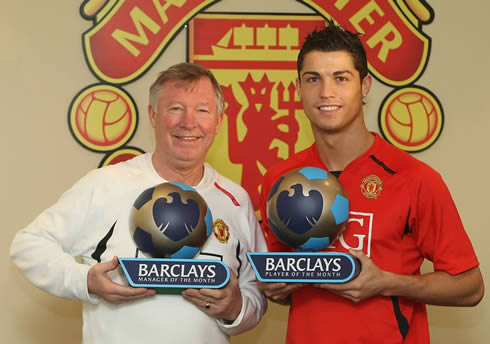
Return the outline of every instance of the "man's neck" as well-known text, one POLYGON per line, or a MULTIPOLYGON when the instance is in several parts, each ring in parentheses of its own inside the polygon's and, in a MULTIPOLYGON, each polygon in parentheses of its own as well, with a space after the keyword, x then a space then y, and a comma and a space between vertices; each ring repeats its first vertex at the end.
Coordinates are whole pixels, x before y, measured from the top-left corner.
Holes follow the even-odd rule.
POLYGON ((343 171, 348 164, 367 151, 374 142, 375 136, 366 129, 355 133, 344 132, 334 133, 315 133, 315 140, 320 157, 330 171, 343 171))
POLYGON ((167 162, 155 152, 152 156, 152 163, 155 170, 159 176, 166 180, 170 182, 177 182, 185 184, 191 186, 196 186, 201 180, 204 174, 204 164, 192 164, 192 165, 184 163, 169 163, 167 162))

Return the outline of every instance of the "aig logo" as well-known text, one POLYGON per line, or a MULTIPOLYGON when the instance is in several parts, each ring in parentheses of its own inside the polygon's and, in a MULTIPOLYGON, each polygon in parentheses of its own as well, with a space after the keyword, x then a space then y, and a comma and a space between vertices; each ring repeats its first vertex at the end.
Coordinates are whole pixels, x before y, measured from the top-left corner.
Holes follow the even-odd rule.
POLYGON ((350 249, 361 250, 368 256, 370 257, 373 221, 374 214, 370 213, 356 212, 350 211, 346 229, 333 244, 328 248, 336 248, 343 247, 346 251, 350 249))

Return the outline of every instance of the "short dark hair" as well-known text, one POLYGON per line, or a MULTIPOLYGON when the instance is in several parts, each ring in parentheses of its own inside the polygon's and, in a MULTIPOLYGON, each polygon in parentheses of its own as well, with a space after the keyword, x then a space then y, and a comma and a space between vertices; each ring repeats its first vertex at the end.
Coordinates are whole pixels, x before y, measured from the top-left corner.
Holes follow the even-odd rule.
POLYGON ((327 20, 327 26, 319 31, 316 30, 308 34, 297 58, 297 66, 298 78, 300 78, 300 72, 302 68, 305 55, 312 51, 330 52, 335 51, 346 51, 352 55, 354 66, 360 75, 360 80, 362 81, 368 73, 367 57, 365 50, 359 37, 360 33, 353 33, 336 24, 333 20, 327 20))
POLYGON ((224 111, 224 98, 221 87, 215 77, 209 70, 198 64, 190 63, 184 62, 186 63, 179 63, 172 66, 159 74, 157 78, 150 88, 150 104, 156 112, 160 95, 160 90, 165 83, 172 80, 178 80, 188 82, 195 82, 204 77, 210 80, 215 91, 218 115, 224 111))

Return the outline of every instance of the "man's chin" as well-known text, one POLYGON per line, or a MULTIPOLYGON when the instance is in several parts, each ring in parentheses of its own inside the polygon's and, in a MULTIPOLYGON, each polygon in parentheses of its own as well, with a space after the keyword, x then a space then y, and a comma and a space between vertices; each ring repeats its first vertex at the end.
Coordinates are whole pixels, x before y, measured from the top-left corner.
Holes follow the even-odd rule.
POLYGON ((178 164, 184 164, 190 166, 194 165, 198 166, 203 164, 205 160, 205 156, 196 154, 181 154, 183 155, 178 155, 176 156, 176 160, 178 164))

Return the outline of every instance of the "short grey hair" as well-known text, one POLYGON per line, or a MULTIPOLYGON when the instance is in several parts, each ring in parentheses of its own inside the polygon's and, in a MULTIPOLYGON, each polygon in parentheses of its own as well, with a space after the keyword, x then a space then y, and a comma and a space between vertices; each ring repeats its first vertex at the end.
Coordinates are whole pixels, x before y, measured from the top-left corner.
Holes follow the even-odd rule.
POLYGON ((167 82, 173 80, 179 80, 189 82, 195 82, 204 77, 208 78, 211 82, 215 92, 218 114, 222 114, 225 106, 223 92, 218 82, 214 76, 209 70, 198 64, 190 63, 180 63, 169 67, 166 71, 161 72, 150 88, 150 104, 155 111, 157 111, 161 87, 167 82))

